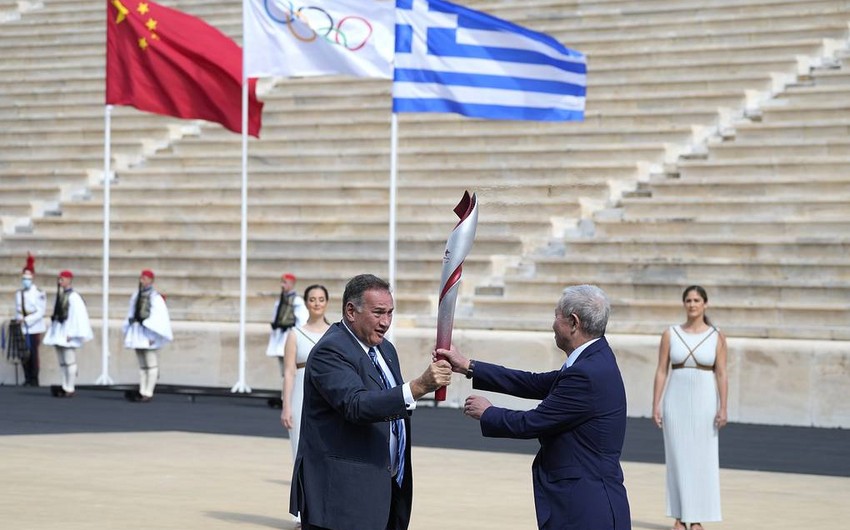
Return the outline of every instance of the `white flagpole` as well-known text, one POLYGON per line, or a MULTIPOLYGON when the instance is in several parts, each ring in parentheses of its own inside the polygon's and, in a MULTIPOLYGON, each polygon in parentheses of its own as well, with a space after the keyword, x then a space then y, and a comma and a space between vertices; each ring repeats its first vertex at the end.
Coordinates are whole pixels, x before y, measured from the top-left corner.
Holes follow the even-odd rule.
POLYGON ((243 36, 242 59, 242 121, 241 125, 242 143, 242 155, 241 159, 242 167, 241 212, 240 272, 239 326, 239 353, 238 380, 230 391, 234 393, 251 393, 251 388, 247 385, 245 372, 246 364, 245 337, 246 315, 247 267, 247 193, 248 185, 247 162, 248 120, 248 83, 245 66, 246 62, 246 49, 244 45, 244 38, 247 30, 246 25, 245 6, 243 1, 243 36))
MULTIPOLYGON (((396 279, 396 235, 397 197, 397 155, 398 133, 398 120, 397 115, 394 111, 391 115, 391 157, 390 161, 389 228, 388 271, 388 280, 393 290, 397 292, 396 279)), ((391 326, 387 333, 389 339, 392 340, 393 330, 391 326)))
POLYGON ((112 385, 113 382, 109 375, 109 301, 110 241, 110 195, 111 173, 111 119, 112 105, 105 105, 105 121, 103 199, 103 244, 102 299, 102 372, 94 384, 99 385, 112 385))

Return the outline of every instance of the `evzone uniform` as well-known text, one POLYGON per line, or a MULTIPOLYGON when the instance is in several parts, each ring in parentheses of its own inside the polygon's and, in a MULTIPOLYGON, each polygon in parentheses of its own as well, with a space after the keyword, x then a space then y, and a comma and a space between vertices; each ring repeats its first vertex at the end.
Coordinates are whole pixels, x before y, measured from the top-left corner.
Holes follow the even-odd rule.
MULTIPOLYGON (((140 285, 139 290, 131 296, 127 318, 123 326, 125 348, 135 350, 140 370, 140 381, 138 393, 128 391, 126 398, 136 401, 148 401, 152 398, 159 374, 158 361, 158 350, 173 340, 173 336, 168 309, 164 297, 151 285, 144 286, 140 285)), ((153 279, 153 273, 146 269, 141 276, 153 279)))
POLYGON ((75 391, 75 383, 78 372, 76 350, 93 338, 93 334, 86 306, 83 299, 70 285, 70 280, 74 277, 70 271, 61 271, 59 280, 66 279, 68 287, 62 287, 62 282, 58 289, 50 325, 42 343, 55 347, 62 377, 61 387, 53 386, 50 391, 57 397, 72 397, 75 391))
MULTIPOLYGON (((270 357, 277 357, 282 378, 284 374, 284 367, 283 363, 284 355, 284 348, 288 335, 294 326, 302 326, 309 318, 309 312, 302 297, 298 295, 294 290, 289 292, 282 292, 281 296, 274 306, 274 318, 271 324, 272 329, 267 348, 266 355, 270 357), (290 304, 293 306, 295 321, 294 325, 287 327, 280 326, 284 315, 282 304, 290 304)), ((294 276, 288 274, 283 276, 291 278, 294 283, 294 276)))

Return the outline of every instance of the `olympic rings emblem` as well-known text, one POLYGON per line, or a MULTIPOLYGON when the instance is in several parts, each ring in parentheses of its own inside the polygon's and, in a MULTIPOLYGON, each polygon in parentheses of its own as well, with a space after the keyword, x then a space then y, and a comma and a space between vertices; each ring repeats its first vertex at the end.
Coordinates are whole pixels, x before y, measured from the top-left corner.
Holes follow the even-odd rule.
POLYGON ((373 32, 372 24, 365 18, 355 15, 348 15, 341 18, 337 21, 327 10, 317 6, 301 6, 296 9, 292 1, 288 0, 264 0, 264 8, 269 17, 278 24, 285 25, 294 38, 304 42, 312 42, 321 37, 325 40, 334 44, 342 46, 350 51, 357 51, 366 46, 373 32), (296 20, 301 24, 294 24, 296 20))

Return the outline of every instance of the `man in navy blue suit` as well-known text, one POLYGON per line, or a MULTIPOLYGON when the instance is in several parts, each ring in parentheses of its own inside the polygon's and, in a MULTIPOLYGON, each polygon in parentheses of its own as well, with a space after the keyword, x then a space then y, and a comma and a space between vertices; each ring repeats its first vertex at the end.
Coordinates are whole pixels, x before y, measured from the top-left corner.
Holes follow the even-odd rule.
POLYGON ((464 374, 473 381, 473 388, 542 401, 534 410, 518 411, 493 406, 486 398, 472 395, 465 400, 464 414, 479 420, 483 436, 525 439, 537 438, 542 445, 532 465, 535 502, 538 528, 549 530, 627 530, 631 528, 629 507, 620 460, 626 425, 626 399, 624 385, 615 357, 604 336, 611 307, 604 292, 596 286, 582 285, 565 288, 556 308, 553 329, 557 346, 568 355, 564 365, 558 370, 546 373, 532 373, 467 359, 455 348, 435 351, 451 362, 453 371, 464 374))
POLYGON ((410 415, 420 397, 451 382, 452 372, 448 362, 442 361, 431 363, 422 375, 404 383, 395 347, 384 337, 392 321, 394 303, 388 282, 371 275, 359 275, 347 282, 342 301, 343 319, 329 329, 313 348, 306 362, 301 433, 293 474, 290 499, 290 513, 300 513, 304 529, 361 530, 406 530, 410 522, 413 492, 410 415))

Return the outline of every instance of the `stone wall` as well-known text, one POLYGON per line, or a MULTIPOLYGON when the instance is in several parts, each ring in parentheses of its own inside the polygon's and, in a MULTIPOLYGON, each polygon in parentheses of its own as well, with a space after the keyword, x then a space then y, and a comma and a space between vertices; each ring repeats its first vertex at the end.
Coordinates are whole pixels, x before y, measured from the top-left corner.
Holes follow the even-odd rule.
MULTIPOLYGON (((846 342, 834 341, 744 339, 729 337, 729 419, 734 422, 785 425, 850 428, 850 348, 846 342)), ((161 383, 224 387, 231 388, 238 378, 238 326, 230 324, 176 322, 175 331, 176 341, 161 352, 161 383)), ((560 367, 564 359, 563 353, 555 347, 551 332, 455 330, 455 345, 469 357, 533 371, 553 370, 560 367)), ((625 380, 630 417, 648 417, 651 413, 652 384, 657 360, 658 336, 617 334, 609 336, 625 380)), ((246 327, 246 381, 252 389, 275 389, 281 386, 277 361, 264 356, 269 326, 253 324, 246 327)), ((429 361, 435 338, 434 330, 400 327, 394 331, 406 380, 419 375, 429 361)), ((134 383, 138 381, 138 371, 134 353, 121 347, 120 322, 112 321, 110 375, 115 383, 134 383)), ((80 368, 79 384, 93 384, 101 373, 100 330, 95 328, 96 338, 85 346, 77 357, 80 368)), ((42 347, 42 385, 58 383, 60 379, 52 347, 42 347)), ((472 391, 470 382, 457 375, 448 393, 447 406, 458 406, 472 391)), ((535 402, 497 395, 488 395, 495 404, 516 408, 531 408, 535 402)), ((15 384, 14 366, 3 360, 0 364, 0 384, 15 384)))

